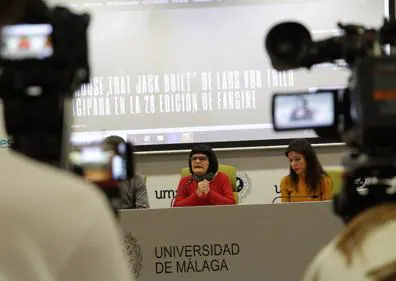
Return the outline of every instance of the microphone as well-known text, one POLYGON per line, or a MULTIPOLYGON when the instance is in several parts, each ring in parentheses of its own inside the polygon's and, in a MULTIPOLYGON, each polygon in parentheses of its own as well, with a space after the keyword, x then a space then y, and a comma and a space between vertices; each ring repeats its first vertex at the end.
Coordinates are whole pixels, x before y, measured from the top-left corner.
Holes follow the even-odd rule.
MULTIPOLYGON (((184 191, 185 188, 193 182, 193 176, 190 176, 189 180, 185 183, 183 185, 181 188, 181 191, 184 191)), ((175 200, 176 196, 171 200, 171 204, 170 207, 173 207, 173 204, 175 200)))
POLYGON ((306 198, 315 199, 321 197, 318 195, 311 195, 309 196, 277 196, 272 200, 272 204, 274 204, 277 199, 281 199, 285 198, 289 199, 289 201, 294 198, 306 198))

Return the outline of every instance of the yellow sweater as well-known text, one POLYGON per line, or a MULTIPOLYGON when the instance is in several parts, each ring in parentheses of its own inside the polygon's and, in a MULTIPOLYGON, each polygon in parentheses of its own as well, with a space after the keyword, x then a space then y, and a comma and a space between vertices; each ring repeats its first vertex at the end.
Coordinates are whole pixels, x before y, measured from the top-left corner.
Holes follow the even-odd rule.
POLYGON ((323 176, 321 183, 321 188, 322 192, 318 191, 314 194, 310 192, 307 185, 304 180, 299 180, 297 187, 297 193, 291 180, 290 176, 285 176, 282 180, 280 184, 281 194, 282 198, 282 202, 295 202, 310 201, 314 201, 331 200, 332 194, 332 188, 333 186, 331 178, 328 176, 323 176), (309 196, 317 196, 317 198, 312 198, 309 196))

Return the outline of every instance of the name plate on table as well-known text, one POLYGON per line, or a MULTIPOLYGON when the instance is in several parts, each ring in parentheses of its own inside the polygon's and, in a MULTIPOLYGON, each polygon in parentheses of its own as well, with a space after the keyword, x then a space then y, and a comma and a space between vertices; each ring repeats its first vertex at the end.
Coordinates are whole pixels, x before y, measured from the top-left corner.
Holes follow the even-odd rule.
POLYGON ((129 210, 121 211, 121 225, 125 235, 125 241, 134 275, 140 281, 241 281, 248 279, 252 281, 272 280, 281 281, 299 280, 310 262, 318 251, 334 237, 342 228, 341 220, 333 215, 330 203, 326 202, 300 203, 265 205, 252 205, 182 208, 168 209, 129 210))

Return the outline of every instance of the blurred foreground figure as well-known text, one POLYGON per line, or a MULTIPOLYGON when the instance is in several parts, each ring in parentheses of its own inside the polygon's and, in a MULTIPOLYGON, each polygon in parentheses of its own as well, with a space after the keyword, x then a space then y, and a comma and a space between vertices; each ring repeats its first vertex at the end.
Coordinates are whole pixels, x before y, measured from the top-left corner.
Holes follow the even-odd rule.
POLYGON ((19 20, 20 20, 23 15, 27 5, 28 0, 1 0, 0 3, 0 25, 2 26, 6 24, 11 24, 19 20))
POLYGON ((396 279, 396 204, 384 204, 367 210, 356 217, 347 225, 345 230, 325 247, 316 257, 309 267, 303 279, 305 281, 333 281, 337 280, 360 281, 392 281, 396 279))
MULTIPOLYGON (((129 275, 127 260, 121 243, 122 237, 109 205, 104 196, 96 187, 83 181, 79 177, 48 164, 26 156, 13 144, 12 148, 1 153, 0 166, 2 173, 0 180, 0 250, 1 280, 58 281, 80 280, 85 281, 120 281, 133 280, 129 275)), ((28 144, 32 147, 39 147, 38 154, 45 154, 50 148, 57 152, 56 156, 61 154, 62 148, 56 138, 63 136, 54 134, 47 140, 54 145, 45 149, 40 148, 40 143, 33 138, 25 138, 26 134, 19 133, 28 131, 39 139, 45 139, 41 132, 54 132, 45 125, 49 115, 55 111, 60 100, 54 100, 55 106, 50 103, 45 111, 35 107, 40 101, 41 97, 34 97, 35 103, 30 102, 33 98, 24 103, 24 97, 14 96, 18 89, 2 92, 7 98, 2 101, 6 113, 10 113, 14 106, 26 106, 26 110, 17 111, 18 118, 6 118, 7 133, 12 135, 14 144, 23 145, 28 144), (26 124, 33 119, 38 122, 33 126, 26 128, 14 124, 26 124), (46 118, 39 120, 40 114, 45 114, 46 118), (34 111, 38 114, 28 115, 34 111)), ((0 0, 0 21, 3 25, 19 23, 39 5, 45 8, 44 3, 39 0, 0 0)), ((36 67, 38 74, 42 69, 36 67)), ((64 117, 59 114, 59 121, 64 117)), ((51 101, 51 95, 47 95, 51 101)))
POLYGON ((113 215, 105 198, 96 187, 82 181, 76 176, 37 162, 11 151, 1 153, 0 166, 2 173, 0 180, 0 224, 2 231, 0 242, 0 254, 1 274, 4 280, 25 280, 34 281, 51 280, 118 281, 131 280, 128 274, 128 267, 121 243, 122 239, 119 232, 113 215))

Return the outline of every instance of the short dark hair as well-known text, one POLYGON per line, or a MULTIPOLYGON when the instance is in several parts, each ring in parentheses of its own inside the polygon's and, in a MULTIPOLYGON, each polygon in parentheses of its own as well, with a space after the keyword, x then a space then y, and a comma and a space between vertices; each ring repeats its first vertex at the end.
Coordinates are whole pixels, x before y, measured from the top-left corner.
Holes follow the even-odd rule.
POLYGON ((125 143, 125 140, 121 137, 116 135, 112 135, 107 137, 106 137, 103 142, 104 145, 107 145, 112 147, 113 148, 114 148, 123 143, 125 143))
POLYGON ((201 153, 207 156, 208 156, 209 161, 209 165, 207 173, 212 173, 214 174, 218 172, 219 166, 217 157, 215 153, 212 149, 210 145, 206 144, 195 144, 189 154, 189 160, 188 160, 190 172, 193 173, 192 168, 191 158, 194 154, 201 153))

